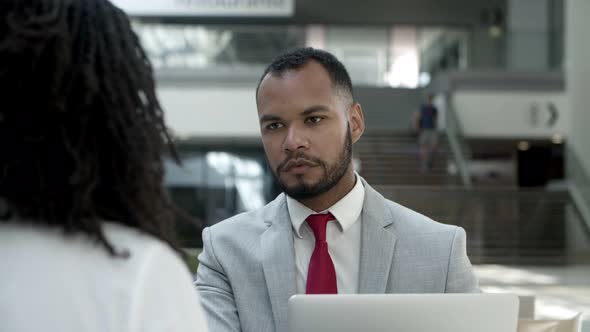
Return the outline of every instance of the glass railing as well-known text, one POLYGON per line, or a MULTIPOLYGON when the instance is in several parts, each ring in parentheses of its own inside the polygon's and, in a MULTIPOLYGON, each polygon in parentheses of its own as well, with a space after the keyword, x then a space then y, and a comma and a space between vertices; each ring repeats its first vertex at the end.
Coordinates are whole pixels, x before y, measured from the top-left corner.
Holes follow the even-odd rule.
POLYGON ((567 191, 521 190, 489 188, 467 188, 380 186, 375 188, 386 197, 423 214, 439 222, 461 226, 467 231, 467 249, 473 263, 516 264, 559 264, 571 262, 576 258, 571 254, 572 234, 580 235, 586 247, 590 241, 590 234, 583 228, 580 218, 567 191))
POLYGON ((294 48, 312 45, 332 52, 345 64, 355 84, 365 86, 414 88, 427 86, 431 79, 444 72, 484 70, 526 72, 547 72, 562 69, 563 38, 561 30, 537 32, 504 31, 497 35, 486 30, 444 27, 388 26, 273 24, 268 25, 246 24, 225 25, 221 24, 175 24, 136 20, 133 26, 157 73, 162 72, 169 75, 189 76, 195 80, 209 81, 215 73, 214 79, 233 82, 234 78, 246 76, 255 81, 264 67, 278 55, 294 48))
POLYGON ((590 172, 586 169, 584 167, 574 150, 570 146, 566 151, 566 164, 567 176, 569 180, 569 189, 572 199, 583 218, 586 229, 590 229, 590 172))
POLYGON ((305 31, 303 27, 286 25, 263 26, 253 25, 249 26, 215 25, 182 25, 135 22, 134 29, 139 37, 146 52, 156 70, 195 70, 229 68, 236 69, 263 66, 267 64, 279 54, 287 50, 305 45, 305 31))
POLYGON ((549 31, 544 30, 524 31, 507 31, 506 36, 506 70, 513 71, 541 71, 539 72, 561 70, 563 66, 563 31, 553 29, 549 31))
POLYGON ((446 105, 446 135, 453 158, 455 163, 456 169, 460 176, 462 183, 465 188, 471 188, 472 184, 467 164, 467 162, 470 158, 470 154, 468 150, 467 145, 462 134, 462 128, 459 120, 455 112, 449 96, 447 95, 445 99, 446 105))

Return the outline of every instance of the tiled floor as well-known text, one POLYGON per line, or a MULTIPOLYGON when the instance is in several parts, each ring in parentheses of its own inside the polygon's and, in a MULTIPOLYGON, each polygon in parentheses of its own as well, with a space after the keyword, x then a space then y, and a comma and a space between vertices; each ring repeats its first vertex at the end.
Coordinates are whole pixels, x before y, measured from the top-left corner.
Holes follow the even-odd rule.
POLYGON ((571 318, 578 312, 583 312, 582 332, 590 332, 590 264, 586 265, 552 266, 515 266, 493 265, 479 265, 475 266, 480 282, 480 286, 484 292, 509 292, 521 295, 536 295, 536 318, 571 318))

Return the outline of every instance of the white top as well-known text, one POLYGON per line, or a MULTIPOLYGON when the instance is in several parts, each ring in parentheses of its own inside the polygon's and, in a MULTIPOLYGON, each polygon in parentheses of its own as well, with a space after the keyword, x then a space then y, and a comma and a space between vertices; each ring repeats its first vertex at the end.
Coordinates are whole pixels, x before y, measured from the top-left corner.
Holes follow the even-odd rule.
POLYGON ((192 285, 190 273, 180 258, 165 244, 154 238, 122 225, 106 223, 103 228, 107 238, 116 248, 129 250, 130 255, 128 259, 111 257, 102 245, 92 242, 84 235, 65 236, 55 228, 11 223, 0 223, 0 331, 25 332, 93 332, 206 331, 205 321, 198 300, 197 292, 192 285))
POLYGON ((308 269, 309 264, 315 245, 315 238, 313 232, 305 220, 311 214, 331 212, 337 220, 327 224, 326 235, 328 250, 334 264, 336 273, 338 294, 353 294, 358 293, 358 288, 361 236, 361 215, 365 192, 358 175, 356 175, 356 183, 352 190, 339 201, 325 211, 315 212, 287 195, 287 205, 294 232, 294 240, 296 271, 296 289, 298 294, 305 294, 308 269))

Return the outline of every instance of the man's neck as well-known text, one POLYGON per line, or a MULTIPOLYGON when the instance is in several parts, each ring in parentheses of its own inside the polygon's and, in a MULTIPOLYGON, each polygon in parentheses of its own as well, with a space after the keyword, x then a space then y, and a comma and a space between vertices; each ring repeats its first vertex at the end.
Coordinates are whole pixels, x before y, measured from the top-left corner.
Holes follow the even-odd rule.
POLYGON ((298 200, 301 203, 314 211, 319 212, 323 211, 329 208, 335 204, 339 201, 351 191, 354 187, 357 181, 356 176, 353 170, 349 169, 339 182, 330 190, 313 198, 298 200))

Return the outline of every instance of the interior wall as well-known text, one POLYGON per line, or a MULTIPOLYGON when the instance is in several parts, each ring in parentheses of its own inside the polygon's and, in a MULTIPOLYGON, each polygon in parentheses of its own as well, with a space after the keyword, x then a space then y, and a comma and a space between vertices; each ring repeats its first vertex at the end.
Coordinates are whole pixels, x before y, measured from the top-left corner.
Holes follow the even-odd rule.
POLYGON ((549 0, 510 0, 508 3, 508 17, 507 22, 508 36, 507 61, 508 67, 512 70, 545 70, 549 67, 550 16, 550 12, 549 0))
POLYGON ((235 87, 170 86, 158 88, 158 95, 165 113, 167 124, 177 136, 186 138, 191 137, 256 137, 260 135, 255 99, 255 86, 235 87))
POLYGON ((568 96, 570 100, 572 114, 571 123, 572 128, 571 133, 571 144, 586 170, 586 174, 590 175, 590 131, 588 127, 590 124, 590 45, 590 22, 587 17, 590 17, 590 1, 586 0, 566 0, 566 85, 568 96))
POLYGON ((414 114, 419 108, 424 99, 424 92, 419 89, 403 89, 385 88, 363 87, 355 87, 355 96, 363 108, 365 119, 367 133, 388 131, 393 132, 407 131, 413 129, 413 118, 414 114))
POLYGON ((464 135, 468 137, 497 138, 552 138, 555 134, 565 137, 570 131, 570 115, 567 95, 563 92, 487 91, 455 91, 452 97, 453 107, 461 122, 464 135), (550 124, 552 115, 549 104, 553 104, 557 112, 557 116, 554 124, 550 124))
MULTIPOLYGON (((246 85, 242 86, 197 86, 166 86, 158 88, 158 95, 165 112, 166 120, 168 125, 176 135, 186 138, 191 137, 209 137, 216 138, 248 137, 252 138, 260 136, 255 97, 255 86, 246 85)), ((366 87, 355 87, 355 97, 362 106, 364 112, 367 132, 382 131, 406 131, 411 129, 413 115, 418 109, 424 97, 421 90, 366 87)))

